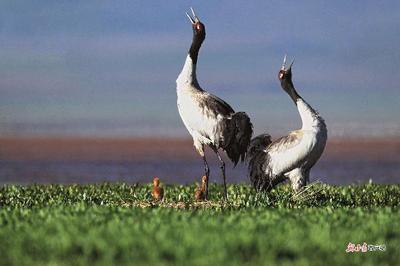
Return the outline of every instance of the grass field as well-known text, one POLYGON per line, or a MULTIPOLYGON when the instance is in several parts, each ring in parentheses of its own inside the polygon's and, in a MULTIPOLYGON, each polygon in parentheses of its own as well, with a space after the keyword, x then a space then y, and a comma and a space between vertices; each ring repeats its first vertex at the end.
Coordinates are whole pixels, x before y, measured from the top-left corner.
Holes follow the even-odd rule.
POLYGON ((59 185, 5 186, 0 188, 0 265, 78 265, 89 264, 108 265, 112 264, 153 265, 292 265, 397 265, 400 261, 400 185, 379 185, 369 184, 358 186, 335 187, 322 184, 314 184, 302 194, 294 195, 288 186, 282 185, 267 195, 257 194, 247 185, 229 185, 229 202, 218 201, 222 197, 220 185, 212 185, 211 190, 212 199, 208 202, 193 202, 194 186, 164 186, 166 192, 165 201, 158 203, 151 202, 150 185, 99 184, 81 186, 77 185, 65 186, 59 185), (377 251, 346 253, 348 242, 386 245, 386 251, 377 251))

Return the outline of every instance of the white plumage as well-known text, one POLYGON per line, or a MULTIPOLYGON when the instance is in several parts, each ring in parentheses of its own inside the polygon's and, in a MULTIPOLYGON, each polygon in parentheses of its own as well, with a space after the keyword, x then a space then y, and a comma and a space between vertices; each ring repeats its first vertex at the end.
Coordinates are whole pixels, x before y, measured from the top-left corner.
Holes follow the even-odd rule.
POLYGON ((201 156, 204 156, 204 149, 203 145, 214 145, 217 149, 223 141, 224 120, 231 117, 229 115, 235 113, 227 107, 225 112, 228 116, 216 112, 214 113, 211 106, 210 107, 205 104, 200 104, 207 102, 208 98, 213 97, 217 99, 216 97, 202 90, 195 79, 195 73, 191 73, 193 70, 193 64, 189 54, 188 54, 183 70, 177 80, 177 104, 179 113, 185 126, 193 138, 194 142, 194 145, 201 156))

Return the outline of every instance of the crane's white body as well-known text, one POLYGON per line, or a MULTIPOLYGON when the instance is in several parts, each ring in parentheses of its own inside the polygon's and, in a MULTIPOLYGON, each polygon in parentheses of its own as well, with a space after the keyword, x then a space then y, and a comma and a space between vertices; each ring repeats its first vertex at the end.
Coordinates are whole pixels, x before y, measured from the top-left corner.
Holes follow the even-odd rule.
POLYGON ((326 142, 326 128, 321 121, 319 117, 314 115, 309 106, 302 100, 298 100, 297 104, 299 113, 302 119, 303 125, 300 130, 293 131, 289 134, 293 139, 295 143, 291 142, 281 145, 273 145, 268 151, 271 157, 270 165, 273 175, 277 175, 284 173, 305 162, 310 161, 314 161, 316 156, 318 159, 326 142))
POLYGON ((313 110, 311 106, 301 98, 296 100, 296 105, 302 121, 302 128, 291 132, 286 136, 265 145, 265 147, 258 152, 257 157, 250 158, 249 168, 250 172, 250 179, 265 179, 260 182, 269 182, 272 186, 286 179, 290 180, 293 189, 297 190, 304 186, 309 180, 309 173, 311 169, 321 156, 325 147, 327 140, 327 129, 324 120, 317 112, 313 110))
MULTIPOLYGON (((218 149, 223 141, 224 120, 231 118, 231 114, 227 116, 220 113, 215 112, 212 107, 207 105, 208 98, 218 99, 216 96, 212 95, 200 88, 196 76, 196 65, 194 65, 189 54, 186 58, 184 66, 176 81, 177 85, 177 105, 180 116, 183 122, 193 139, 195 148, 201 156, 204 156, 204 145, 211 145, 218 149)), ((229 111, 228 111, 228 113, 234 113, 229 111)))

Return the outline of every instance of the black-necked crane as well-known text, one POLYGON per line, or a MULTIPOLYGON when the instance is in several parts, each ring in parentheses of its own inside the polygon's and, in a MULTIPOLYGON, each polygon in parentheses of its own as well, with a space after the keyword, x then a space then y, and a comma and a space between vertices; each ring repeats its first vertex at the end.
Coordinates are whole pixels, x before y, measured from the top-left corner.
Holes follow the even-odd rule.
POLYGON ((297 191, 304 187, 309 180, 310 170, 322 155, 327 141, 327 128, 323 118, 297 93, 292 81, 292 69, 293 61, 287 68, 285 55, 283 63, 278 75, 282 89, 290 96, 297 108, 301 118, 302 124, 302 128, 291 132, 286 136, 280 138, 272 142, 269 134, 263 134, 252 139, 247 156, 248 162, 248 171, 250 179, 254 187, 258 190, 270 190, 277 184, 287 179, 291 182, 292 188, 297 191))
POLYGON ((224 150, 231 161, 236 165, 240 161, 245 159, 247 149, 250 142, 253 130, 250 120, 246 113, 242 112, 235 112, 229 104, 217 97, 202 89, 197 81, 196 68, 199 50, 206 36, 205 27, 196 15, 192 8, 192 16, 186 13, 192 25, 193 33, 193 37, 191 45, 182 70, 176 81, 177 85, 177 104, 179 112, 183 122, 193 139, 194 145, 197 151, 203 158, 205 174, 207 178, 205 197, 208 199, 208 191, 209 167, 205 155, 205 146, 209 146, 216 154, 220 162, 224 186, 224 197, 227 198, 227 194, 225 168, 225 164, 219 153, 219 149, 224 150))

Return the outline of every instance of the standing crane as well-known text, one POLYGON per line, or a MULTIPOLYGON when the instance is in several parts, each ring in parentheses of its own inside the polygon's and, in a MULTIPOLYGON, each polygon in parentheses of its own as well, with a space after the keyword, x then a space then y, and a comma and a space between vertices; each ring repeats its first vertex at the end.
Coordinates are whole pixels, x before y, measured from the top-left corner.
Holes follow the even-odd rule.
POLYGON ((207 178, 206 185, 205 198, 208 199, 208 193, 209 167, 205 155, 205 146, 209 146, 216 154, 220 162, 220 166, 222 173, 224 188, 224 198, 227 199, 227 193, 225 167, 225 163, 221 157, 219 152, 219 148, 225 151, 228 157, 236 166, 240 159, 242 162, 245 158, 247 149, 251 139, 253 128, 249 118, 245 112, 235 112, 229 104, 217 97, 202 89, 197 81, 196 69, 199 51, 202 44, 205 39, 206 34, 204 25, 196 15, 191 7, 192 16, 186 13, 192 25, 193 33, 193 37, 191 45, 182 70, 176 81, 177 85, 177 104, 180 116, 183 122, 193 139, 194 147, 203 159, 205 175, 207 178))

